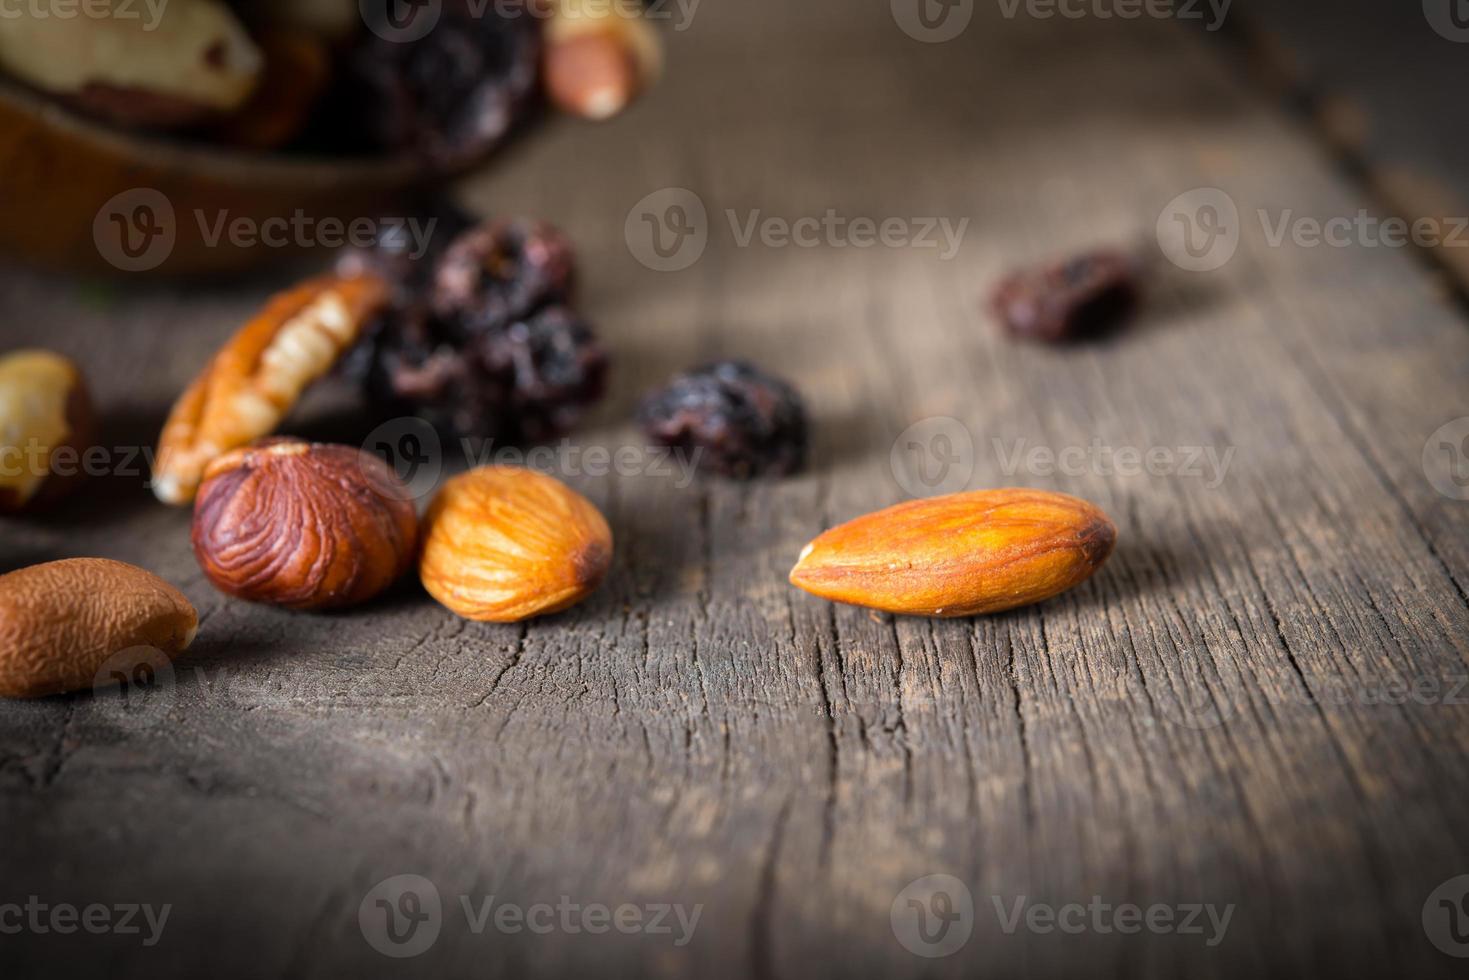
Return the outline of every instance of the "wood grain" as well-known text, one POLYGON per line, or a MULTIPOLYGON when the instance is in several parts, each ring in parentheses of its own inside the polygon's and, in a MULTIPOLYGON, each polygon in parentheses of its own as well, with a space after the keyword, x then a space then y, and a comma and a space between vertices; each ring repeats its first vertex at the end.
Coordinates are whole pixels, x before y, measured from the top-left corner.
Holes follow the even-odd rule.
MULTIPOLYGON (((1469 330, 1411 255, 1387 249, 1271 247, 1256 209, 1354 215, 1363 198, 1311 138, 1249 86, 1212 40, 1167 22, 1007 18, 982 4, 964 35, 941 45, 909 39, 880 0, 703 4, 687 30, 671 34, 667 81, 626 117, 603 128, 565 124, 466 193, 477 208, 553 219, 582 246, 585 308, 617 356, 613 398, 576 445, 638 445, 627 419, 638 393, 692 362, 737 354, 784 371, 809 395, 818 446, 806 476, 743 486, 654 475, 568 478, 608 513, 618 545, 609 583, 583 607, 524 627, 462 623, 407 584, 373 607, 334 617, 294 615, 223 599, 204 583, 188 551, 187 514, 153 505, 139 478, 107 477, 46 520, 0 523, 7 566, 82 553, 134 561, 177 583, 201 609, 200 639, 174 684, 135 718, 90 695, 0 706, 0 901, 172 903, 162 941, 145 949, 137 936, 0 935, 5 974, 378 976, 1031 976, 1035 977, 1450 976, 1458 962, 1431 946, 1420 919, 1430 891, 1469 868, 1462 816, 1468 798, 1469 504, 1437 493, 1421 462, 1431 432, 1469 411, 1469 330), (923 458, 893 444, 910 425, 939 417, 929 428, 972 440, 971 488, 1016 484, 1092 499, 1119 523, 1119 547, 1101 575, 1041 607, 975 620, 895 619, 819 602, 784 583, 800 547, 827 526, 901 499, 923 458), (1240 252, 1220 270, 1190 274, 1160 261, 1145 315, 1113 340, 1066 349, 1016 345, 981 313, 986 287, 1011 265, 1107 240, 1148 240, 1167 202, 1199 186, 1226 190, 1242 215, 1240 252), (459 904, 495 901, 702 905, 692 942, 661 934, 472 933, 459 904), (969 220, 956 256, 931 248, 741 246, 727 216, 824 217, 969 220), (1003 930, 996 905, 1090 903, 1233 905, 1226 935, 1003 930), (624 222, 638 200, 670 186, 697 193, 711 219, 707 252, 681 273, 645 269, 624 243, 624 222), (387 959, 365 942, 358 909, 377 882, 402 873, 430 878, 445 902, 441 937, 419 958, 387 959), (903 887, 932 873, 958 877, 973 898, 973 936, 949 958, 919 958, 897 941, 889 916, 903 887), (1015 453, 1093 447, 1173 451, 1159 475, 1008 466, 1015 453), (1432 690, 1417 701, 1380 696, 1402 681, 1432 690)), ((150 443, 175 393, 278 281, 189 289, 132 283, 103 290, 9 270, 4 339, 72 352, 93 376, 117 446, 150 443)), ((296 435, 353 433, 351 402, 328 390, 296 415, 296 435)))

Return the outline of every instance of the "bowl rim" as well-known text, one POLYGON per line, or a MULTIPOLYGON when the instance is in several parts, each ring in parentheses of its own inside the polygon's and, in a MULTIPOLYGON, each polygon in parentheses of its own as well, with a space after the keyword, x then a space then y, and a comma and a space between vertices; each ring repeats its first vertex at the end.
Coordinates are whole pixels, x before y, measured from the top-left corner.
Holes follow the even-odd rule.
POLYGON ((421 161, 408 157, 363 160, 310 155, 290 156, 188 142, 163 135, 129 132, 74 111, 55 98, 11 78, 0 76, 0 102, 9 103, 46 127, 103 148, 129 159, 145 158, 153 165, 189 172, 205 172, 230 181, 264 186, 339 185, 345 183, 370 186, 403 185, 445 176, 421 161))

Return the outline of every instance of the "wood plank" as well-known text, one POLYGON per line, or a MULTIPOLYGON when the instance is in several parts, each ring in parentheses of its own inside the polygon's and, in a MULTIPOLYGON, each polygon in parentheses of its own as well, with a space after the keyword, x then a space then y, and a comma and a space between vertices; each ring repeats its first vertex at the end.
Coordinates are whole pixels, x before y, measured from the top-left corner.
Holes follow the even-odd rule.
MULTIPOLYGON (((791 373, 811 399, 818 445, 810 472, 762 485, 569 476, 607 510, 620 544, 611 582, 583 608, 521 628, 461 623, 407 584, 377 606, 333 617, 299 616, 224 600, 203 582, 188 550, 187 515, 153 506, 137 478, 101 479, 51 520, 0 523, 7 565, 87 552, 136 562, 176 581, 201 608, 201 638, 165 702, 136 722, 89 696, 0 706, 1 897, 173 904, 157 948, 130 936, 0 937, 7 976, 105 965, 111 977, 178 975, 1038 976, 1445 975, 1457 964, 1430 944, 1420 918, 1430 891, 1469 865, 1459 821, 1469 790, 1469 710, 1448 695, 1469 669, 1467 504, 1436 493, 1420 462, 1430 433, 1469 410, 1465 319, 1409 255, 1385 250, 1270 247, 1255 210, 1352 215, 1363 201, 1306 133, 1247 86, 1211 41, 1162 22, 1010 20, 985 9, 957 40, 923 45, 897 30, 885 2, 701 6, 690 29, 671 37, 669 81, 622 121, 600 128, 561 125, 505 169, 465 188, 480 209, 547 216, 581 243, 587 308, 618 356, 613 396, 578 444, 638 445, 626 418, 639 393, 681 367, 713 356, 744 355, 791 373), (904 497, 889 451, 911 423, 952 416, 974 442, 972 487, 1021 483, 1086 495, 1118 518, 1122 542, 1102 576, 1047 605, 971 622, 895 619, 823 604, 783 581, 802 544, 825 526, 904 497), (1145 315, 1114 341, 1061 350, 1010 343, 980 313, 985 287, 1010 265, 1098 241, 1148 238, 1167 201, 1196 187, 1222 187, 1241 211, 1241 250, 1219 271, 1190 274, 1163 264, 1145 315), (724 213, 820 217, 831 207, 844 217, 970 219, 960 252, 947 262, 933 249, 740 247, 724 213), (472 933, 458 903, 496 901, 702 905, 695 936, 472 933), (1233 906, 1222 943, 1200 935, 1004 931, 996 905, 1090 903, 1233 906), (687 271, 660 274, 638 264, 622 236, 632 204, 666 186, 693 189, 711 215, 709 250, 687 271), (445 903, 440 939, 417 959, 385 959, 363 939, 358 908, 376 883, 400 873, 428 877, 445 903), (972 938, 952 957, 926 960, 899 944, 889 917, 903 887, 932 873, 958 877, 973 898, 972 938), (1235 451, 1222 475, 1005 472, 1021 446, 1235 451), (1370 703, 1387 684, 1438 683, 1430 704, 1370 703)), ((7 270, 5 340, 72 350, 91 370, 118 446, 150 441, 171 397, 276 280, 184 290, 134 284, 99 295, 63 280, 7 270)), ((292 426, 305 434, 351 431, 339 394, 326 391, 292 426)))

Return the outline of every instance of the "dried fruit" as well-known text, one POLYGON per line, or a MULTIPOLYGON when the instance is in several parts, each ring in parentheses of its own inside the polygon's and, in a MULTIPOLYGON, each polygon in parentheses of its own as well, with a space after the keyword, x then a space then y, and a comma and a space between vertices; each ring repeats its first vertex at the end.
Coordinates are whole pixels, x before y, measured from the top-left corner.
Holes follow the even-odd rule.
POLYGON ((33 7, 0 18, 0 66, 22 81, 63 98, 84 111, 126 125, 149 128, 178 128, 242 106, 255 87, 262 67, 262 56, 229 7, 217 0, 173 0, 152 16, 58 16, 33 7))
POLYGON ((1095 337, 1116 326, 1135 309, 1141 296, 1139 262, 1122 249, 1098 249, 1062 262, 1012 273, 999 283, 992 297, 992 307, 1003 325, 1014 335, 1055 342, 1095 337))
MULTIPOLYGON (((515 441, 548 439, 566 432, 604 395, 608 358, 592 330, 567 307, 575 272, 571 246, 561 233, 543 223, 497 220, 475 227, 453 241, 434 268, 426 302, 418 302, 413 288, 420 280, 411 266, 388 256, 378 260, 397 267, 399 280, 407 282, 394 308, 370 337, 364 354, 368 393, 374 401, 420 416, 454 436, 515 441)), ((359 268, 369 258, 351 257, 345 260, 359 268)))
POLYGON ((366 138, 370 149, 415 154, 441 167, 454 167, 477 159, 501 143, 530 112, 539 81, 540 33, 532 16, 504 16, 466 0, 454 0, 441 4, 415 6, 409 17, 438 16, 433 28, 410 40, 412 23, 392 22, 394 30, 375 35, 353 52, 340 108, 352 131, 366 138))
POLYGON ((43 350, 22 350, 0 357, 0 513, 16 512, 56 497, 75 482, 57 475, 56 458, 60 451, 79 452, 92 439, 93 417, 88 387, 78 367, 66 357, 43 350))
POLYGON ((272 433, 309 385, 327 373, 390 299, 390 287, 381 277, 366 275, 354 278, 331 276, 311 280, 271 299, 264 310, 229 341, 176 403, 160 437, 153 482, 154 494, 165 503, 184 505, 193 500, 206 465, 218 455, 272 433))
POLYGON ((1023 489, 1003 489, 959 494, 905 503, 865 516, 825 532, 806 547, 790 576, 791 583, 819 597, 899 614, 958 617, 997 612, 1046 600, 1075 586, 1090 577, 1109 557, 1116 539, 1116 528, 1101 510, 1085 501, 1062 494, 1023 489))
POLYGON ((574 276, 574 258, 570 243, 560 231, 544 222, 501 220, 488 221, 460 235, 444 253, 435 270, 430 298, 431 312, 442 321, 454 336, 462 338, 481 336, 507 328, 511 323, 550 303, 564 303, 570 300, 574 276))
POLYGON ((365 602, 395 582, 411 565, 417 538, 417 518, 409 490, 378 456, 347 446, 313 444, 291 439, 274 439, 218 457, 208 466, 195 508, 192 537, 196 558, 209 580, 223 592, 248 600, 301 609, 339 608, 365 602))
POLYGON ((556 479, 521 468, 494 466, 475 469, 447 481, 424 517, 424 541, 419 569, 423 585, 435 599, 462 617, 479 621, 513 622, 561 611, 583 600, 600 585, 610 566, 613 551, 612 534, 604 518, 592 503, 556 479))
POLYGON ((553 104, 565 111, 588 119, 601 120, 616 115, 657 78, 661 68, 661 49, 658 36, 646 19, 634 11, 599 0, 554 0, 553 14, 547 25, 545 67, 547 92, 553 104))
POLYGON ((639 421, 648 437, 664 445, 698 453, 697 465, 738 479, 794 473, 804 465, 808 442, 806 413, 803 401, 792 386, 744 362, 728 361, 709 365, 675 378, 667 387, 646 397, 638 412, 639 421))
POLYGON ((101 667, 116 654, 135 648, 153 648, 173 659, 191 644, 198 625, 196 610, 177 589, 141 568, 107 559, 80 558, 32 566, 0 576, 0 696, 19 698, 39 697, 91 687, 101 667))

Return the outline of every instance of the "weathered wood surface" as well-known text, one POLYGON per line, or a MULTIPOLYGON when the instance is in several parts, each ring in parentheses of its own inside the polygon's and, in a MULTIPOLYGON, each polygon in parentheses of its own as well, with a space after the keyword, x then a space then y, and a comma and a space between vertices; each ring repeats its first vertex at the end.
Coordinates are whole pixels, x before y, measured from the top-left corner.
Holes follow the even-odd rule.
MULTIPOLYGON (((293 615, 222 599, 202 581, 188 549, 187 515, 154 505, 137 478, 104 478, 48 520, 0 523, 6 566, 83 553, 134 561, 178 583, 202 610, 201 638, 171 687, 136 718, 88 695, 0 707, 0 901, 172 904, 160 943, 145 948, 137 935, 0 935, 5 976, 902 976, 1447 976, 1460 964, 1431 945, 1421 915, 1432 889, 1469 869, 1462 819, 1468 796, 1469 504, 1434 491, 1422 463, 1430 433, 1469 411, 1469 333, 1463 316, 1400 249, 1270 247, 1254 209, 1353 215, 1362 200, 1310 138, 1248 86, 1210 40, 1161 21, 1003 19, 982 5, 960 39, 922 45, 897 30, 884 1, 706 4, 672 41, 669 80, 630 116, 605 128, 561 127, 469 191, 475 204, 558 220, 583 247, 584 299, 618 357, 614 397, 578 445, 637 444, 626 418, 639 391, 682 366, 716 355, 747 355, 799 378, 816 415, 815 465, 802 478, 745 487, 657 478, 571 478, 605 508, 619 540, 614 576, 592 602, 524 629, 461 623, 409 585, 372 607, 337 617, 293 615), (904 497, 889 452, 905 427, 930 417, 958 418, 975 444, 971 487, 1022 483, 1083 494, 1117 517, 1122 541, 1103 575, 1048 605, 976 621, 895 620, 822 603, 788 588, 783 577, 805 541, 829 524, 904 497), (1136 328, 1108 342, 1058 351, 1008 343, 979 314, 985 286, 1010 264, 1105 239, 1147 237, 1167 201, 1201 185, 1224 188, 1243 215, 1240 253, 1217 272, 1164 271, 1136 328), (961 251, 949 262, 932 250, 738 247, 724 213, 820 217, 831 207, 842 216, 971 219, 961 251), (509 903, 702 904, 695 936, 472 933, 459 906, 463 895, 509 903), (1222 943, 1201 935, 1003 931, 996 910, 1027 902, 1234 905, 1222 943), (712 218, 709 251, 687 271, 659 274, 636 263, 622 239, 629 208, 671 185, 697 191, 712 218), (1234 450, 1224 478, 1004 471, 1018 439, 1031 446, 1234 450), (358 909, 376 882, 401 873, 430 878, 445 903, 439 940, 416 959, 386 959, 365 942, 358 909), (897 941, 889 916, 900 889, 931 873, 957 876, 973 896, 973 936, 951 958, 918 958, 897 941), (1430 694, 1386 704, 1403 681, 1430 694)), ((181 290, 133 284, 103 296, 61 279, 6 272, 4 341, 72 350, 92 372, 116 446, 150 441, 172 397, 276 280, 181 290)), ((325 397, 292 424, 307 435, 351 432, 351 421, 325 397)))
POLYGON ((1446 224, 1425 250, 1454 276, 1460 289, 1469 289, 1469 140, 1464 137, 1469 114, 1462 97, 1469 40, 1469 8, 1459 0, 1425 0, 1419 3, 1377 3, 1370 0, 1292 0, 1288 3, 1242 0, 1234 5, 1229 22, 1230 32, 1245 38, 1270 80, 1294 100, 1372 192, 1372 207, 1382 214, 1434 219, 1446 224))

